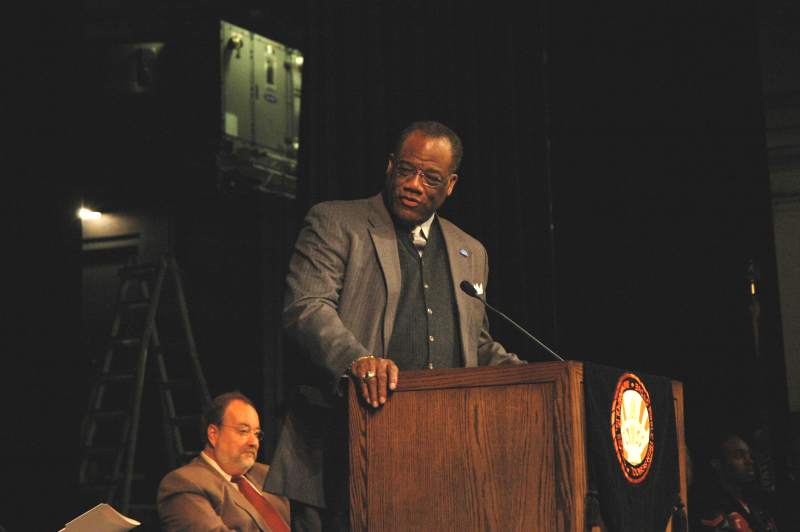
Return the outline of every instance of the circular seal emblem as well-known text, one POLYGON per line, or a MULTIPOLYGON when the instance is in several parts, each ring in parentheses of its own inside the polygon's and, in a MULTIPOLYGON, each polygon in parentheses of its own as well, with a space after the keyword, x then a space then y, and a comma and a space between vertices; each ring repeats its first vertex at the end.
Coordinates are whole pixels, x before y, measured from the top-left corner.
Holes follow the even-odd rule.
POLYGON ((631 483, 641 483, 646 477, 652 464, 654 453, 654 445, 653 416, 650 395, 642 382, 634 373, 627 373, 622 375, 618 381, 613 398, 611 412, 611 434, 615 453, 625 478, 631 483))

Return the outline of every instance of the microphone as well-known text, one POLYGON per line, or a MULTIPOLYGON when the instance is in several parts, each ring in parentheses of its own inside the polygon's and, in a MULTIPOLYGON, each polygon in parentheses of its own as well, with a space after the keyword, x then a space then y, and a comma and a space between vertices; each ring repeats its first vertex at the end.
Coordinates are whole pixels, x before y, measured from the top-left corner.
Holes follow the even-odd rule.
POLYGON ((525 335, 536 343, 556 359, 563 362, 565 361, 562 357, 553 351, 534 336, 502 312, 490 305, 483 296, 482 290, 480 293, 476 287, 464 279, 459 285, 463 292, 472 297, 482 302, 486 308, 488 308, 511 324, 525 335))

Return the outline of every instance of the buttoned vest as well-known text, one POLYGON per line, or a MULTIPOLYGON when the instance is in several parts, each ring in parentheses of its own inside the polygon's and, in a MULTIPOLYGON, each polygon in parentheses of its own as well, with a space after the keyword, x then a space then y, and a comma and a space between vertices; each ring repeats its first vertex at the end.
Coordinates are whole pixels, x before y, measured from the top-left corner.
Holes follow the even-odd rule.
POLYGON ((437 219, 434 219, 422 258, 413 246, 410 233, 404 229, 396 228, 401 274, 401 289, 395 321, 387 355, 403 370, 416 370, 430 367, 437 368, 458 367, 462 365, 461 341, 458 323, 458 312, 453 291, 453 284, 443 236, 437 219))

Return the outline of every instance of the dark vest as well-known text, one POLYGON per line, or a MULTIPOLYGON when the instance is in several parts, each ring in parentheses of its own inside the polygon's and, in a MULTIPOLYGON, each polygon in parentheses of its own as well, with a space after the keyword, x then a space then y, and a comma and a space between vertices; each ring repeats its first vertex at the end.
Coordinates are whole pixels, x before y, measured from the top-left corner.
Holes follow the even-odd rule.
POLYGON ((402 278, 401 291, 392 335, 389 344, 387 356, 394 360, 401 370, 416 370, 430 367, 437 368, 460 367, 462 363, 461 341, 458 323, 458 312, 453 291, 453 284, 443 236, 437 218, 431 226, 426 247, 421 258, 413 245, 410 233, 402 228, 397 229, 398 248, 402 278))

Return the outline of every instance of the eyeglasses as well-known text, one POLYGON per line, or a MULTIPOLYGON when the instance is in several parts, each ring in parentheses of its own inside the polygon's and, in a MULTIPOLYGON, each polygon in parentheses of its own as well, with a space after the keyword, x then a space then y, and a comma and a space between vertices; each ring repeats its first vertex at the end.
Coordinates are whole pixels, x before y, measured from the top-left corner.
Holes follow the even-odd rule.
POLYGON ((251 433, 255 436, 258 441, 262 441, 264 437, 264 432, 259 429, 253 430, 251 427, 242 425, 243 426, 238 426, 224 425, 224 424, 220 427, 226 427, 234 429, 243 439, 249 438, 251 433))
POLYGON ((431 188, 439 188, 445 185, 448 178, 432 172, 427 172, 423 170, 405 162, 400 162, 395 165, 394 170, 395 175, 405 179, 416 176, 418 173, 422 179, 423 184, 431 188))

